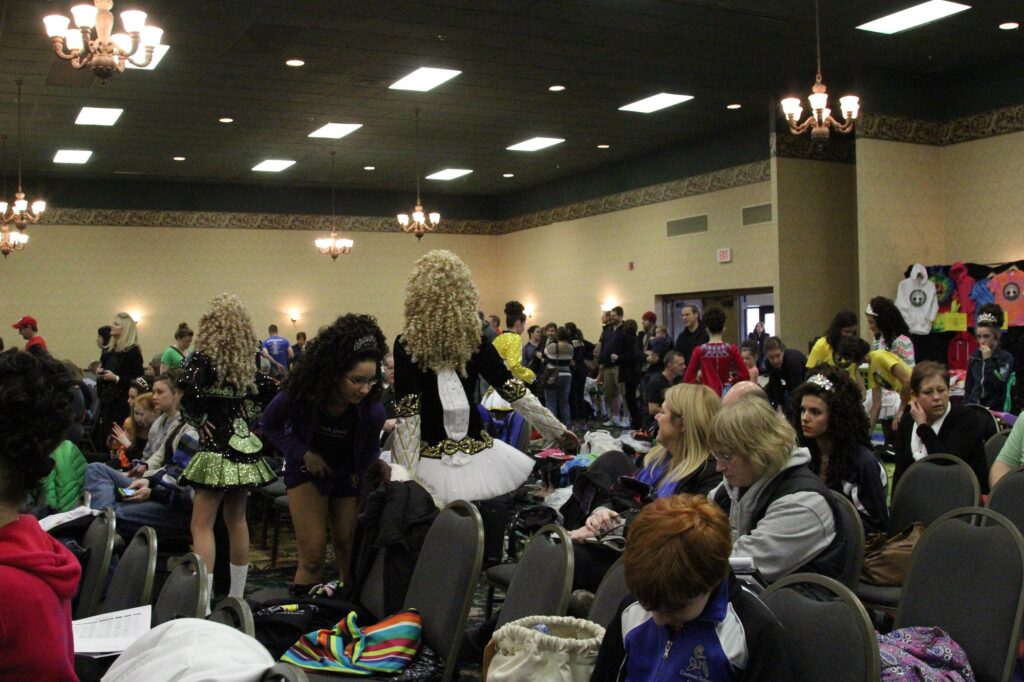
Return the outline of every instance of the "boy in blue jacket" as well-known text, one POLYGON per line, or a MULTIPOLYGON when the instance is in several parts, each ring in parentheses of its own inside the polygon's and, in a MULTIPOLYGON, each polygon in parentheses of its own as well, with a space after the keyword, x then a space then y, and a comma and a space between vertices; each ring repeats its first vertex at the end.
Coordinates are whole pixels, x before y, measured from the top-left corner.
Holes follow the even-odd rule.
POLYGON ((606 631, 591 682, 683 680, 706 682, 792 680, 784 649, 782 627, 768 609, 751 593, 743 589, 728 568, 733 540, 727 515, 703 496, 683 495, 661 498, 646 506, 631 524, 624 560, 625 577, 632 596, 626 599, 606 631))

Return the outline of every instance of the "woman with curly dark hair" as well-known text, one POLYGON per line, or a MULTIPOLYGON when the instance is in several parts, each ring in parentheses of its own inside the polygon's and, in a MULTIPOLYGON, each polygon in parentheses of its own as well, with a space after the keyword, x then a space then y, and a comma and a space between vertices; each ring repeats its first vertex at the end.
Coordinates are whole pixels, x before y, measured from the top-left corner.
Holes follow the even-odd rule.
POLYGON ((825 365, 816 366, 808 379, 795 390, 794 401, 799 407, 799 442, 811 452, 810 467, 828 487, 846 496, 860 512, 867 532, 887 532, 889 524, 888 509, 886 503, 886 475, 884 469, 869 447, 870 442, 867 417, 863 408, 858 387, 843 370, 825 365))
POLYGON ((869 328, 876 339, 872 345, 873 350, 886 350, 893 353, 911 367, 915 365, 915 353, 908 326, 901 313, 892 300, 882 296, 872 298, 865 311, 869 328))
POLYGON ((380 456, 379 436, 385 419, 378 376, 388 345, 373 316, 348 314, 339 318, 305 346, 302 362, 296 364, 281 391, 264 412, 261 421, 263 433, 285 457, 284 477, 296 536, 299 562, 293 587, 295 593, 304 593, 323 578, 328 521, 341 579, 348 582, 360 487, 365 469, 380 456))
MULTIPOLYGON (((843 310, 836 314, 830 324, 824 336, 819 338, 814 344, 807 358, 806 368, 810 370, 821 364, 832 366, 842 365, 837 360, 840 341, 845 337, 858 335, 858 317, 853 311, 843 310)), ((852 378, 857 379, 857 366, 848 366, 847 370, 852 378)))
POLYGON ((81 572, 80 564, 70 551, 44 531, 33 516, 19 514, 19 507, 54 467, 50 454, 62 441, 71 424, 69 406, 71 381, 64 367, 44 353, 30 353, 11 349, 0 354, 0 680, 77 680, 74 671, 74 652, 71 621, 71 600, 77 590, 81 572))

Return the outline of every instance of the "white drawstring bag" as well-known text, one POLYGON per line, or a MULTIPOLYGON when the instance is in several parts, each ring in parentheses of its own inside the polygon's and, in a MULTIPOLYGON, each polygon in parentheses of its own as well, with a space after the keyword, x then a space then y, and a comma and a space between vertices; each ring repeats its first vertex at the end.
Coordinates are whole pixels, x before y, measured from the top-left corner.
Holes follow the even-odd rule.
POLYGON ((591 676, 605 631, 599 624, 578 618, 549 616, 529 616, 507 624, 493 634, 494 649, 486 677, 487 682, 521 682, 525 680, 535 680, 547 682, 588 682, 591 676), (548 629, 547 634, 533 628, 541 624, 548 629))
POLYGON ((586 454, 599 455, 611 450, 622 450, 622 444, 620 440, 615 438, 606 430, 593 430, 587 432, 584 437, 580 449, 580 454, 586 454))

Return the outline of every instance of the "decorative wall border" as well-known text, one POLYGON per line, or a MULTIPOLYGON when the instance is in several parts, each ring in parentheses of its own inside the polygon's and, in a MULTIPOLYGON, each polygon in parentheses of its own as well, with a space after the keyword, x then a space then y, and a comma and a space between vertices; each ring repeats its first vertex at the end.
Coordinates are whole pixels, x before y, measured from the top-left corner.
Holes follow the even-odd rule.
POLYGON ((770 134, 770 155, 774 157, 824 161, 844 163, 856 163, 855 138, 851 135, 833 134, 824 144, 812 140, 809 134, 794 135, 788 132, 779 132, 770 134))
POLYGON ((897 116, 865 114, 858 124, 857 134, 868 139, 902 142, 934 146, 946 146, 1011 133, 1024 131, 1024 103, 947 121, 930 121, 897 116))
MULTIPOLYGON (((437 232, 449 234, 501 235, 563 221, 574 220, 770 180, 770 164, 767 159, 715 171, 610 195, 499 221, 443 219, 437 232)), ((218 228, 225 229, 296 230, 331 231, 331 217, 321 215, 221 212, 101 209, 50 208, 46 213, 45 222, 49 224, 95 226, 218 228)), ((339 216, 337 222, 343 232, 398 232, 394 217, 358 216, 339 216)))

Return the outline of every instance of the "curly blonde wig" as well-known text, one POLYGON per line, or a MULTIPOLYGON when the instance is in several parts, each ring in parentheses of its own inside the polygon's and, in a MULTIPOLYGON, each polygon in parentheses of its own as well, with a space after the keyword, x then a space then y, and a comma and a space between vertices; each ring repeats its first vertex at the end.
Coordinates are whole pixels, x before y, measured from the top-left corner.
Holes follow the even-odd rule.
POLYGON ((439 373, 443 368, 452 368, 465 376, 465 364, 481 344, 481 325, 477 312, 479 296, 468 267, 454 254, 446 250, 433 250, 418 259, 406 286, 404 343, 414 361, 422 367, 439 373))
POLYGON ((256 391, 255 376, 255 355, 258 349, 258 343, 249 314, 240 299, 232 294, 222 293, 212 300, 208 311, 201 317, 194 345, 196 351, 202 351, 211 359, 218 372, 218 386, 230 385, 240 390, 256 391))

